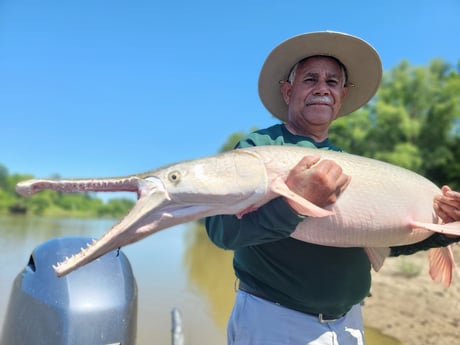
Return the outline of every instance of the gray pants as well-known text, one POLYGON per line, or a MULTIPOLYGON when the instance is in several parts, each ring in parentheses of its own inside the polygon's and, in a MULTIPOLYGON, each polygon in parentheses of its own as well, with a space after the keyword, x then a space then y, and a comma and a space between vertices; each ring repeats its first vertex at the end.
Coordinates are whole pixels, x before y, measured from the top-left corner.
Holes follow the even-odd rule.
POLYGON ((228 345, 364 345, 364 337, 363 324, 360 305, 356 305, 343 317, 335 321, 321 323, 317 317, 295 311, 257 297, 240 290, 237 294, 235 304, 228 325, 228 345))

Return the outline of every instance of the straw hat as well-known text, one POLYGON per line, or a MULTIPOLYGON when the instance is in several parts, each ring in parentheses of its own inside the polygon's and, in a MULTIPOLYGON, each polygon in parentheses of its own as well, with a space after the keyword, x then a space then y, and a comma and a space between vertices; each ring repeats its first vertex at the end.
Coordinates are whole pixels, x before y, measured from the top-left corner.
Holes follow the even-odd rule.
POLYGON ((303 34, 293 37, 283 42, 273 49, 266 59, 262 67, 259 78, 259 95, 265 107, 276 117, 284 122, 288 121, 288 109, 282 97, 280 89, 280 81, 288 80, 288 75, 291 69, 296 63, 305 58, 316 55, 330 56, 336 58, 346 67, 348 76, 348 92, 344 99, 338 116, 344 116, 356 110, 367 103, 376 93, 382 77, 382 65, 379 55, 373 47, 362 39, 343 33, 328 31, 303 34))

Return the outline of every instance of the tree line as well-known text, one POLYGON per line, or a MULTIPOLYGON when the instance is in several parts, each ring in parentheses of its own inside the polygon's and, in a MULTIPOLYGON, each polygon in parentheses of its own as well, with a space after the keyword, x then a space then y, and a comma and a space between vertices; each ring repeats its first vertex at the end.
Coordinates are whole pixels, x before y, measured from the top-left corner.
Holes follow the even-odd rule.
MULTIPOLYGON (((380 87, 376 95, 367 105, 351 114, 334 121, 330 131, 330 138, 335 145, 350 153, 377 159, 410 169, 426 177, 438 185, 449 184, 453 189, 460 190, 460 60, 455 67, 440 59, 435 59, 427 66, 413 66, 404 60, 398 65, 385 73, 380 87)), ((0 213, 25 210, 29 213, 43 215, 51 214, 55 215, 112 216, 117 217, 126 213, 134 203, 131 199, 113 199, 105 203, 90 193, 66 193, 50 191, 43 191, 29 198, 22 198, 15 193, 15 186, 17 182, 34 177, 30 175, 9 174, 7 168, 0 164, 0 213)), ((238 132, 231 135, 220 149, 221 152, 232 149, 237 141, 247 133, 238 132)))

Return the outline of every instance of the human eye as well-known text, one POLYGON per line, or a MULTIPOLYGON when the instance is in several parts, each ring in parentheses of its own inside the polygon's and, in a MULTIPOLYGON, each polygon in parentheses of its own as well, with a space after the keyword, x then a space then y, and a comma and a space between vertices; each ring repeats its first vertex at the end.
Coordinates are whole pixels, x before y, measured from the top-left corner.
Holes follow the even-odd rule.
POLYGON ((328 78, 327 82, 329 85, 334 86, 338 85, 339 83, 339 81, 337 79, 333 78, 329 79, 328 78))
POLYGON ((305 76, 303 80, 306 83, 313 83, 317 81, 317 78, 313 76, 305 76))

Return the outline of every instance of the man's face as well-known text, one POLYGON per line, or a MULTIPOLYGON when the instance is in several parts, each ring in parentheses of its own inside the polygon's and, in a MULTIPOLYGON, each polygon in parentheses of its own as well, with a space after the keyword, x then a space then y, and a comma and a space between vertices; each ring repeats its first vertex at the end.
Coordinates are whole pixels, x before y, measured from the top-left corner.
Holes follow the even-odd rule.
POLYGON ((285 101, 288 105, 288 110, 289 122, 304 126, 317 126, 328 125, 336 118, 342 104, 342 101, 346 94, 347 89, 344 85, 344 77, 342 69, 336 60, 332 58, 320 56, 316 56, 307 59, 300 64, 297 69, 293 83, 284 82, 281 87, 282 94, 285 101))

